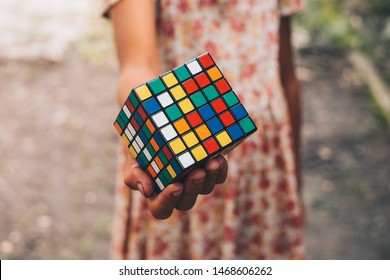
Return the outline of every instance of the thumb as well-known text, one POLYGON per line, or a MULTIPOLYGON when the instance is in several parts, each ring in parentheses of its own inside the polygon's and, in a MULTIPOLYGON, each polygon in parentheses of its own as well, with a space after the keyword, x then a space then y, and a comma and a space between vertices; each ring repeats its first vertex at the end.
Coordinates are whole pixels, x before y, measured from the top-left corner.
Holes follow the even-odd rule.
POLYGON ((139 191, 146 197, 152 197, 154 192, 152 182, 150 178, 139 166, 137 162, 133 159, 129 160, 126 163, 124 175, 124 183, 129 187, 134 190, 138 190, 139 191))

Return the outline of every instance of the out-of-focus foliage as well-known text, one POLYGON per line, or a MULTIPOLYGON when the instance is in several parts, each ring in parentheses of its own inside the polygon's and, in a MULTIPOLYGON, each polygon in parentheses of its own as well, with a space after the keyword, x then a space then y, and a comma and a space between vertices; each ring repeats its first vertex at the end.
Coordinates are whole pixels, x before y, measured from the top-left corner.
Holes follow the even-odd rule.
POLYGON ((379 44, 390 44, 390 0, 385 0, 305 0, 305 10, 297 16, 297 26, 303 28, 308 31, 310 36, 310 45, 315 46, 330 47, 344 50, 349 49, 361 49, 371 54, 379 44))
POLYGON ((342 51, 360 50, 370 57, 386 81, 390 81, 390 0, 305 0, 305 9, 295 17, 296 37, 298 46, 302 48, 321 48, 342 51))

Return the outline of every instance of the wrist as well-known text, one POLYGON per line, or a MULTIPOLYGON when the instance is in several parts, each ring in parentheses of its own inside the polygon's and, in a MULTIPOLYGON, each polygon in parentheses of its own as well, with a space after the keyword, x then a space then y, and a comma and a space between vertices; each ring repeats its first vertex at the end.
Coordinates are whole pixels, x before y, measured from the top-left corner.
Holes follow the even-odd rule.
POLYGON ((138 67, 128 67, 121 70, 118 83, 117 90, 117 96, 118 106, 122 106, 129 94, 132 89, 152 79, 158 75, 157 71, 151 67, 145 66, 140 66, 138 67))

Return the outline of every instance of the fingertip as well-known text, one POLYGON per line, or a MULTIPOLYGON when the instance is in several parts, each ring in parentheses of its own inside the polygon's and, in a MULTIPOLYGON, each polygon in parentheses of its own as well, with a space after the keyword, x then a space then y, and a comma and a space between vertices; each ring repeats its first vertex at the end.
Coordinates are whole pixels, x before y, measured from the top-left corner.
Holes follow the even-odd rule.
POLYGON ((198 181, 204 180, 206 176, 206 171, 200 168, 196 168, 188 174, 187 179, 198 181))
POLYGON ((176 182, 177 183, 173 183, 168 186, 167 187, 170 193, 170 196, 175 198, 180 196, 183 193, 184 189, 184 185, 182 183, 176 182))
POLYGON ((147 198, 149 198, 153 196, 154 194, 154 188, 151 182, 149 184, 149 182, 145 184, 145 181, 142 185, 142 183, 140 183, 142 190, 143 195, 147 198))
POLYGON ((220 156, 216 159, 219 161, 220 165, 220 166, 218 174, 216 181, 217 184, 221 184, 225 182, 227 178, 228 168, 228 163, 226 159, 222 156, 220 156))
POLYGON ((220 168, 220 164, 218 160, 216 159, 212 159, 205 165, 205 169, 210 172, 215 172, 220 168))
POLYGON ((139 168, 135 169, 137 170, 134 170, 135 175, 137 184, 136 185, 138 190, 147 198, 152 197, 154 194, 154 189, 152 181, 148 174, 147 174, 139 168))
POLYGON ((227 164, 227 161, 225 157, 221 155, 219 155, 219 156, 215 158, 220 164, 220 165, 224 165, 227 164))

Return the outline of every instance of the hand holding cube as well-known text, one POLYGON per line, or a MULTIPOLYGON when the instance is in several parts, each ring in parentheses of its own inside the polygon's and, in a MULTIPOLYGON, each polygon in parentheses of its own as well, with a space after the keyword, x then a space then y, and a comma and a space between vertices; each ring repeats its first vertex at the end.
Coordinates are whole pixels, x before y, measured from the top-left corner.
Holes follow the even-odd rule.
POLYGON ((216 184, 224 183, 228 169, 226 160, 221 155, 207 162, 203 168, 197 168, 188 173, 183 182, 175 182, 166 187, 163 192, 157 194, 154 190, 152 181, 149 175, 142 170, 131 154, 126 153, 127 156, 125 165, 124 178, 125 184, 134 190, 139 190, 145 196, 149 209, 153 216, 159 219, 164 219, 169 217, 175 209, 184 211, 191 209, 194 205, 198 196, 208 194, 212 192, 216 184))
MULTIPOLYGON (((195 179, 204 179, 207 186, 209 180, 207 167, 211 167, 215 164, 219 173, 226 173, 227 165, 221 155, 226 154, 251 134, 256 131, 256 127, 230 86, 209 54, 206 53, 179 67, 133 89, 127 99, 114 124, 118 132, 122 137, 133 158, 133 167, 147 172, 157 194, 161 192, 160 196, 166 196, 165 189, 168 185, 177 185, 177 192, 181 191, 179 185, 184 183, 181 196, 185 197, 203 192, 203 183, 199 183, 197 187, 191 182, 195 179), (199 169, 204 166, 206 171, 199 169), (208 162, 213 158, 217 160, 208 162)), ((226 175, 218 175, 223 182, 226 175)), ((143 189, 144 193, 148 197, 148 190, 143 189)), ((175 205, 175 208, 187 208, 188 206, 183 207, 175 205)), ((156 201, 163 199, 156 196, 156 201)))

